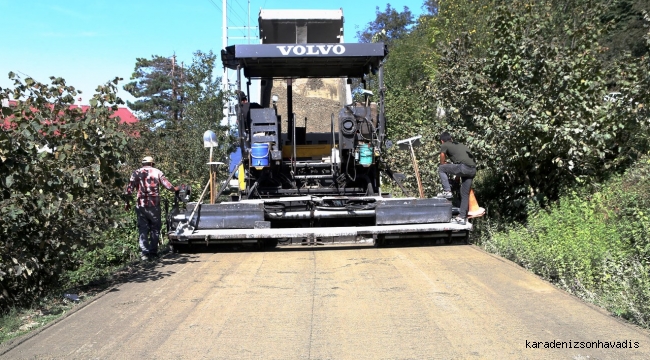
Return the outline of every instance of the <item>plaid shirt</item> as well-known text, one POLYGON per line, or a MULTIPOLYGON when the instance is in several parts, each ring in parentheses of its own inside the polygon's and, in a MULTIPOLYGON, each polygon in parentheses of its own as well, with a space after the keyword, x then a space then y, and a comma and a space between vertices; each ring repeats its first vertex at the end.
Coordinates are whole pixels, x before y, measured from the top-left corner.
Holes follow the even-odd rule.
POLYGON ((171 184, 160 170, 150 166, 145 166, 134 171, 131 176, 126 191, 127 196, 131 196, 134 191, 137 191, 137 207, 155 207, 160 205, 160 184, 161 184, 170 191, 175 187, 171 184))

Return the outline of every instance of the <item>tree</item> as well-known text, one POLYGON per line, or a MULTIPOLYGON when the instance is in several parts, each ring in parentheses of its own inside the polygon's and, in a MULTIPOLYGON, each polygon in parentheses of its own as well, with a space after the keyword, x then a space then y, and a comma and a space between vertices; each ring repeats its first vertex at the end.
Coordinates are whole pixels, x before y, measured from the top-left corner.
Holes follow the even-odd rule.
MULTIPOLYGON (((474 45, 472 49, 476 56, 484 56, 484 50, 496 35, 488 26, 489 16, 494 7, 495 0, 460 0, 450 1, 438 1, 436 15, 432 19, 431 26, 437 29, 435 36, 431 39, 439 46, 446 46, 466 35, 471 37, 474 45)), ((441 51, 442 47, 437 50, 441 51)))
MULTIPOLYGON (((177 143, 176 154, 169 154, 174 157, 178 156, 185 160, 174 165, 181 175, 191 177, 195 180, 208 178, 208 169, 205 164, 208 156, 202 141, 203 133, 208 129, 216 132, 220 146, 213 150, 213 159, 227 164, 229 154, 233 152, 235 147, 235 138, 230 134, 228 126, 220 124, 222 120, 226 94, 221 91, 221 79, 214 76, 214 70, 217 64, 217 58, 212 52, 206 53, 198 51, 194 55, 193 61, 186 73, 186 81, 183 89, 186 100, 184 111, 185 116, 180 128, 175 128, 177 143)), ((177 157, 174 161, 178 161, 177 157)))
MULTIPOLYGON (((398 12, 387 3, 385 12, 381 12, 376 6, 376 19, 366 25, 366 29, 357 32, 357 38, 361 43, 382 42, 390 47, 399 39, 408 35, 410 27, 414 23, 411 11, 405 5, 403 13, 398 12)), ((363 87, 358 79, 353 79, 352 86, 352 90, 356 101, 361 101, 360 89, 363 87)), ((366 86, 378 94, 376 76, 370 75, 365 78, 366 86)))
POLYGON ((429 15, 434 16, 438 14, 439 8, 439 0, 425 0, 423 6, 425 10, 427 15, 429 15))
POLYGON ((610 6, 606 10, 602 17, 602 22, 612 22, 612 28, 600 42, 608 50, 604 53, 609 61, 614 61, 624 55, 624 52, 629 52, 636 57, 640 57, 646 54, 650 49, 647 44, 643 41, 643 36, 647 31, 642 13, 650 11, 650 3, 646 0, 617 0, 610 6))
MULTIPOLYGON (((453 129, 455 138, 471 145, 486 166, 483 184, 491 184, 490 193, 482 193, 486 198, 493 196, 501 214, 519 216, 530 199, 555 199, 562 190, 578 182, 597 181, 613 171, 621 171, 647 148, 647 118, 648 88, 647 61, 623 54, 616 62, 602 61, 604 48, 599 44, 606 36, 611 24, 603 19, 617 2, 578 0, 509 1, 495 0, 430 1, 424 4, 436 5, 436 16, 424 15, 408 33, 391 42, 390 54, 385 64, 387 135, 394 140, 419 134, 425 138, 420 164, 427 192, 437 188, 436 161, 426 154, 436 154, 437 135, 443 130, 453 129), (615 103, 603 103, 603 95, 614 90, 623 92, 628 100, 615 103), (439 103, 446 111, 446 117, 439 118, 439 103), (493 182, 485 179, 494 175, 493 182)), ((392 168, 412 173, 409 158, 390 149, 392 168)), ((638 35, 634 42, 644 41, 638 35)))
POLYGON ((395 40, 399 39, 407 34, 411 26, 414 22, 412 13, 407 6, 404 6, 403 12, 399 12, 388 3, 383 13, 376 6, 376 19, 366 25, 366 29, 357 32, 357 37, 359 41, 363 43, 378 42, 383 42, 389 45, 395 40))
MULTIPOLYGON (((148 111, 140 114, 143 120, 140 131, 141 137, 136 141, 133 165, 137 166, 141 157, 145 154, 155 154, 157 166, 163 169, 172 182, 180 181, 198 184, 208 177, 207 153, 203 146, 202 137, 205 130, 212 130, 217 133, 221 146, 215 150, 213 157, 214 161, 224 161, 233 148, 234 139, 227 132, 227 127, 220 124, 223 117, 224 95, 220 88, 220 78, 213 76, 217 58, 212 52, 206 53, 197 50, 190 66, 178 69, 177 77, 179 82, 175 84, 178 101, 176 112, 182 114, 182 118, 174 119, 167 102, 157 100, 163 95, 158 96, 160 89, 165 88, 160 84, 169 84, 174 79, 164 74, 165 68, 154 68, 147 71, 139 71, 144 62, 138 58, 134 75, 138 75, 131 84, 137 84, 138 94, 150 94, 134 102, 147 107, 148 111), (153 119, 148 114, 157 114, 153 119)), ((154 55, 154 59, 166 59, 154 55)), ((167 86, 167 93, 171 88, 167 86)))
POLYGON ((67 85, 64 79, 52 77, 50 85, 27 78, 23 81, 12 72, 8 77, 14 81, 14 89, 0 89, 0 100, 13 99, 15 103, 1 109, 0 124, 4 125, 0 133, 0 309, 7 310, 10 306, 29 305, 54 286, 60 278, 64 270, 71 269, 77 265, 73 256, 74 250, 89 247, 94 234, 117 225, 115 214, 122 209, 118 206, 124 183, 120 164, 124 163, 130 140, 129 134, 118 126, 118 119, 111 118, 118 104, 124 104, 116 95, 118 79, 98 88, 98 92, 90 101, 90 107, 85 113, 73 106, 77 92, 74 87, 67 85))
POLYGON ((175 55, 170 58, 155 55, 150 59, 140 58, 136 60, 135 70, 131 77, 132 82, 124 85, 124 89, 136 98, 135 103, 127 102, 128 106, 137 113, 140 120, 148 122, 153 126, 159 126, 170 120, 178 121, 182 118, 183 96, 181 89, 184 82, 183 75, 183 69, 175 62, 175 55))
POLYGON ((442 56, 436 81, 435 96, 448 110, 447 120, 455 138, 468 143, 494 178, 494 184, 508 184, 502 187, 496 186, 494 195, 503 214, 518 217, 526 213, 523 208, 531 199, 540 201, 557 199, 563 189, 576 184, 601 180, 613 171, 623 170, 633 159, 648 150, 648 127, 644 108, 648 97, 641 84, 642 76, 639 63, 630 58, 611 67, 600 59, 602 48, 598 43, 605 29, 599 20, 604 8, 586 1, 573 8, 574 16, 582 20, 566 27, 567 38, 548 37, 554 33, 558 17, 567 15, 552 11, 554 2, 522 0, 504 2, 495 8, 490 25, 497 38, 486 50, 487 57, 473 57, 471 37, 466 36, 456 41, 442 56), (636 100, 612 103, 603 101, 609 78, 613 80, 636 100))

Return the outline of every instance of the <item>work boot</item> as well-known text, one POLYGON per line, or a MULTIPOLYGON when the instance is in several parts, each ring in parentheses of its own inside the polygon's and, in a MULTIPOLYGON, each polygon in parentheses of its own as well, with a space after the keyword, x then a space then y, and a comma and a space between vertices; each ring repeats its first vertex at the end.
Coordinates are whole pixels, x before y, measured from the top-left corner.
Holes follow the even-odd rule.
POLYGON ((453 196, 451 191, 442 191, 442 192, 437 194, 437 197, 450 198, 454 197, 453 196))

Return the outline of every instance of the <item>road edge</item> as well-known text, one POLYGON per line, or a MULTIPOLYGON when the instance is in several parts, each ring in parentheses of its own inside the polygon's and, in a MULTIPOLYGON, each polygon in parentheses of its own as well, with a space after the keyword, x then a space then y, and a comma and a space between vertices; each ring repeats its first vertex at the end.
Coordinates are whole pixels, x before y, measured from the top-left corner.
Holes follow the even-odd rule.
MULTIPOLYGON (((68 311, 60 317, 47 323, 40 327, 28 333, 10 340, 0 345, 0 357, 1 357, 18 346, 47 329, 57 324, 77 312, 83 309, 101 298, 108 293, 120 287, 126 281, 137 275, 142 269, 142 267, 135 272, 131 274, 124 279, 108 287, 104 290, 94 295, 86 301, 80 303, 69 311, 68 311)), ((161 257, 166 257, 167 253, 161 257)), ((157 262, 154 266, 155 268, 158 264, 157 262)))
POLYGON ((26 334, 10 340, 7 343, 0 345, 0 356, 2 356, 26 341, 39 334, 43 331, 65 319, 91 304, 119 286, 120 285, 110 287, 94 296, 88 301, 82 302, 58 318, 26 334))
POLYGON ((615 320, 619 323, 627 327, 637 331, 650 338, 650 329, 646 329, 640 326, 630 322, 620 317, 616 316, 608 310, 597 305, 586 301, 575 295, 561 288, 531 271, 514 262, 499 255, 487 251, 478 245, 471 243, 470 247, 478 251, 486 254, 496 259, 497 260, 523 271, 549 284, 564 294, 564 295, 579 301, 593 309, 615 320))

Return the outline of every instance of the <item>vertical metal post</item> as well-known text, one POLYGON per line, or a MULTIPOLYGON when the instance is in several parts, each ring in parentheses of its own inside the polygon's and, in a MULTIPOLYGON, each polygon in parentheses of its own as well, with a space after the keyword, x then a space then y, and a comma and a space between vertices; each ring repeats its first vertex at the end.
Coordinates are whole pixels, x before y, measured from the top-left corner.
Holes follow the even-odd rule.
MULTIPOLYGON (((247 148, 247 135, 245 131, 246 114, 242 113, 242 105, 241 101, 237 95, 237 105, 236 110, 238 123, 240 142, 240 146, 241 154, 242 158, 248 154, 246 152, 247 148)), ((241 84, 240 80, 241 74, 241 67, 239 64, 236 71, 237 79, 236 88, 238 92, 241 91, 241 84)))
POLYGON ((295 175, 296 171, 297 154, 296 129, 296 120, 294 115, 292 122, 291 120, 291 122, 292 128, 290 129, 292 136, 292 170, 291 174, 293 179, 295 175))
POLYGON ((379 139, 380 145, 383 141, 385 136, 385 118, 384 113, 385 109, 384 98, 385 92, 384 83, 384 71, 383 66, 381 63, 379 66, 378 83, 379 81, 379 108, 378 115, 379 139))
MULTIPOLYGON (((296 125, 294 124, 295 120, 292 114, 293 112, 293 108, 292 104, 293 100, 292 83, 293 78, 292 80, 291 78, 286 80, 287 82, 287 99, 288 119, 289 123, 288 124, 288 129, 291 129, 296 125)), ((292 140, 293 134, 292 135, 290 131, 289 135, 289 139, 292 140)))
POLYGON ((212 161, 213 163, 213 148, 214 147, 210 146, 209 153, 209 158, 210 184, 210 204, 214 204, 215 199, 214 196, 215 195, 214 188, 213 166, 212 161))
MULTIPOLYGON (((227 0, 222 0, 222 49, 224 49, 228 46, 227 27, 227 0)), ((223 94, 227 94, 229 90, 229 85, 228 68, 224 67, 224 70, 222 80, 222 88, 223 94)), ((228 127, 232 126, 230 113, 230 109, 231 101, 226 101, 226 106, 223 111, 224 112, 223 123, 227 123, 228 127)))
POLYGON ((222 0, 222 43, 224 50, 227 46, 227 0, 222 0))

